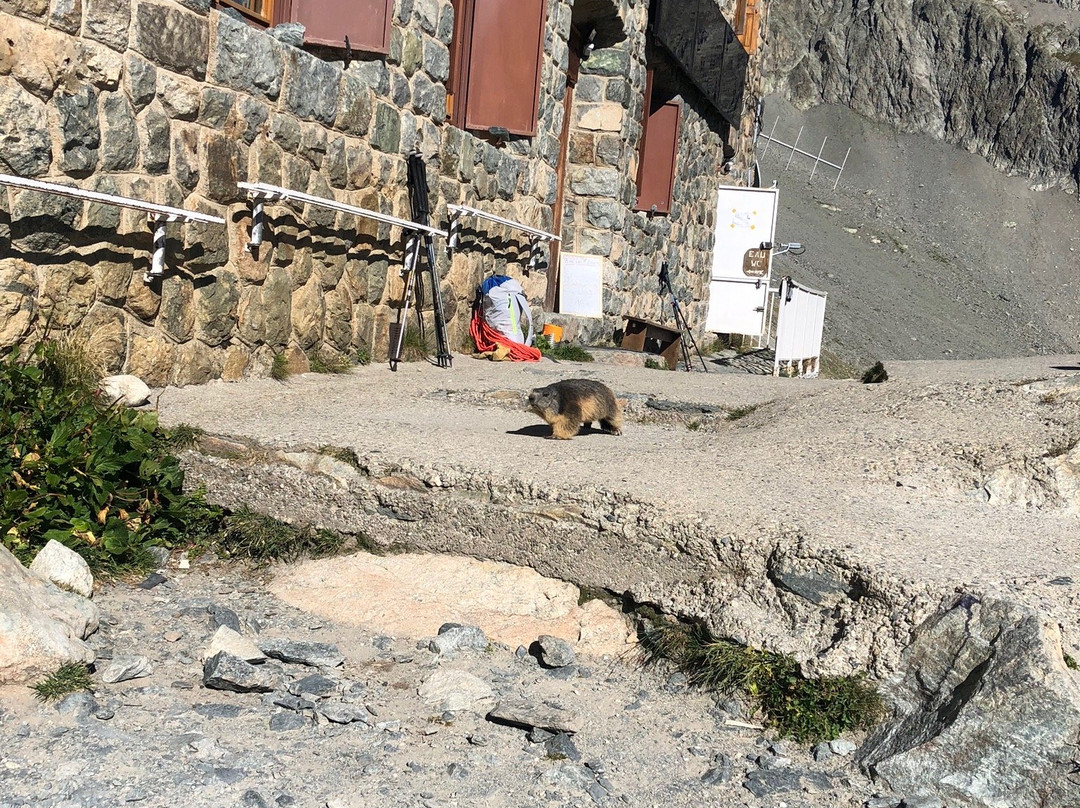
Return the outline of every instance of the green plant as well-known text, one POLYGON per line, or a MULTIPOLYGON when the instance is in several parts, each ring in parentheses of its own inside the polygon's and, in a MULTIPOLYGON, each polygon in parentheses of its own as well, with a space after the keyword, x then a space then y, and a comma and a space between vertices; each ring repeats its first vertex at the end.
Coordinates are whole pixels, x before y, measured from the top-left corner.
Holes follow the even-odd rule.
POLYGON ((205 434, 205 429, 191 425, 182 423, 163 430, 163 445, 170 450, 177 451, 193 448, 197 443, 199 438, 205 434))
POLYGON ((689 420, 686 424, 688 430, 694 432, 698 431, 702 425, 700 420, 694 419, 696 420, 689 420))
POLYGON ((329 530, 307 527, 297 528, 273 517, 253 511, 242 505, 238 510, 226 516, 221 534, 217 541, 217 550, 222 556, 246 558, 261 562, 276 561, 293 561, 302 557, 323 557, 337 553, 345 542, 342 536, 329 530))
POLYGON ((411 324, 406 327, 402 342, 400 358, 402 362, 418 362, 427 359, 432 352, 427 333, 422 331, 417 324, 411 324))
POLYGON ((734 421, 747 417, 758 409, 760 405, 756 404, 731 408, 727 411, 726 416, 727 420, 734 421))
POLYGON ((863 384, 875 384, 884 382, 888 380, 888 374, 882 362, 878 361, 873 366, 863 373, 861 380, 863 384))
POLYGON ((357 364, 365 366, 371 363, 372 359, 370 350, 366 345, 360 345, 355 352, 355 360, 357 364))
POLYGON ((319 454, 330 457, 347 464, 356 469, 360 468, 359 460, 355 452, 351 449, 330 445, 321 445, 317 450, 319 454))
POLYGON ((94 683, 86 666, 78 663, 68 663, 61 666, 42 680, 31 686, 35 693, 38 700, 45 702, 57 700, 69 694, 82 691, 92 692, 94 688, 94 683))
POLYGON ((325 374, 341 374, 348 373, 352 366, 349 360, 346 356, 339 354, 332 354, 328 352, 314 352, 309 358, 309 364, 311 372, 325 374))
POLYGON ((284 353, 275 353, 273 357, 270 372, 271 378, 278 381, 284 381, 290 374, 289 362, 284 353))
POLYGON ((875 688, 861 676, 806 678, 800 673, 798 663, 790 657, 741 645, 733 641, 712 639, 700 626, 665 625, 643 633, 641 640, 641 662, 648 666, 666 660, 683 672, 691 685, 731 695, 739 691, 747 695, 782 736, 808 743, 835 738, 849 730, 871 728, 884 714, 883 704, 875 688))
POLYGON ((1072 670, 1077 670, 1079 666, 1077 662, 1072 656, 1067 653, 1063 654, 1064 661, 1067 667, 1072 670))
POLYGON ((187 493, 183 490, 184 474, 172 452, 176 438, 158 428, 156 414, 106 406, 100 397, 69 371, 68 358, 59 358, 53 343, 44 342, 24 359, 14 348, 0 361, 0 541, 26 564, 50 539, 59 541, 83 556, 95 571, 113 574, 152 567, 148 548, 192 541, 216 531, 221 511, 206 503, 201 492, 187 493))
POLYGON ((667 370, 669 369, 666 362, 661 362, 651 357, 647 357, 644 362, 644 368, 656 370, 667 370))

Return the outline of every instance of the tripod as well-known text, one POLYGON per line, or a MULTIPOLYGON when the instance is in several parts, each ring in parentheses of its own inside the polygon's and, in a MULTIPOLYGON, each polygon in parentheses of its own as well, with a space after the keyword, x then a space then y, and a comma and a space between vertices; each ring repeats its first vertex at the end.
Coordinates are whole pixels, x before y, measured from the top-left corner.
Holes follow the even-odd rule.
POLYGON ((680 345, 686 372, 690 372, 692 368, 690 345, 695 350, 702 365, 703 372, 709 372, 697 343, 682 312, 680 305, 672 288, 668 271, 668 264, 665 260, 661 265, 659 277, 659 292, 662 297, 666 294, 670 299, 673 310, 675 324, 682 334, 680 345))

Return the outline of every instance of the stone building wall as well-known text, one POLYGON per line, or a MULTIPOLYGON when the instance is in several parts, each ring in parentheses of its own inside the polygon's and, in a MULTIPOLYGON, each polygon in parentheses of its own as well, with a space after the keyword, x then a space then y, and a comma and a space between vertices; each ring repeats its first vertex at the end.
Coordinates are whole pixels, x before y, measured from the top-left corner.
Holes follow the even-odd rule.
MULTIPOLYGON (((73 330, 93 338, 110 371, 134 372, 153 384, 182 384, 266 374, 276 353, 286 353, 294 370, 303 370, 314 353, 353 355, 361 346, 381 357, 403 292, 399 274, 403 243, 398 229, 312 206, 267 205, 267 240, 255 254, 245 251, 251 217, 237 181, 265 181, 409 219, 405 156, 416 147, 427 157, 435 222, 446 223, 446 204, 466 203, 552 231, 572 1, 549 0, 537 136, 497 144, 450 126, 444 119, 453 17, 450 0, 397 0, 389 56, 342 64, 318 58, 195 0, 0 0, 0 109, 7 110, 0 134, 0 172, 61 182, 224 216, 227 226, 170 223, 167 276, 147 285, 151 240, 144 213, 0 187, 0 347, 49 330, 73 330)), ((565 249, 607 255, 604 321, 592 321, 586 337, 608 340, 626 312, 659 319, 659 297, 639 293, 661 235, 694 279, 687 285, 699 300, 706 286, 718 135, 693 98, 686 100, 675 211, 662 222, 631 213, 643 98, 646 3, 621 0, 627 38, 613 48, 595 51, 581 72, 599 94, 594 112, 614 104, 617 118, 594 131, 593 160, 567 167, 567 201, 573 226, 565 249)), ((515 275, 538 304, 546 287, 545 265, 527 272, 528 241, 510 229, 466 220, 459 249, 450 256, 437 248, 453 351, 467 349, 469 306, 476 283, 495 270, 515 275)), ((574 125, 584 130, 588 102, 578 100, 574 125)))

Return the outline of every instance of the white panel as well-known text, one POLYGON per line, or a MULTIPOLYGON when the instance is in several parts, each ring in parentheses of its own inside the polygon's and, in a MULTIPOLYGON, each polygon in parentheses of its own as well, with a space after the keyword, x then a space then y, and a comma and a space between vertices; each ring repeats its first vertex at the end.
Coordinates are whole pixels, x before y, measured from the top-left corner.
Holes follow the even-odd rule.
POLYGON ((711 281, 709 289, 709 304, 706 322, 706 332, 760 336, 763 332, 765 314, 764 309, 768 287, 763 278, 760 284, 753 281, 737 281, 727 280, 711 281))
POLYGON ((603 281, 603 256, 568 253, 561 253, 560 258, 559 285, 559 313, 600 319, 603 315, 602 299, 603 281))
POLYGON ((797 286, 790 290, 791 302, 786 302, 788 287, 786 282, 782 285, 777 328, 776 351, 775 357, 778 364, 820 358, 827 294, 797 286))
MULTIPOLYGON (((718 193, 717 209, 714 232, 714 248, 711 275, 712 280, 731 279, 746 280, 748 276, 744 273, 744 259, 748 250, 759 249, 762 242, 773 242, 777 212, 778 190, 729 187, 721 187, 718 193)), ((771 271, 771 254, 768 267, 762 280, 767 282, 771 271)))

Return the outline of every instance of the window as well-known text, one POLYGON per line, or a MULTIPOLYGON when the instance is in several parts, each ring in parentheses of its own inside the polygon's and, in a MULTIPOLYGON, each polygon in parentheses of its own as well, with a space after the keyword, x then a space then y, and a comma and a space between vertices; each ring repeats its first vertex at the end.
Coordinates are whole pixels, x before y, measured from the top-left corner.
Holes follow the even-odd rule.
POLYGON ((475 130, 505 129, 511 134, 531 136, 536 133, 539 102, 540 74, 546 16, 546 0, 453 0, 455 19, 447 102, 450 122, 461 128, 475 130))
MULTIPOLYGON (((346 38, 352 50, 385 54, 389 52, 390 33, 393 8, 393 0, 281 0, 284 6, 278 21, 299 22, 305 26, 305 44, 344 47, 346 38)), ((274 0, 249 0, 253 2, 274 2, 274 0)))
POLYGON ((654 71, 647 71, 646 91, 646 111, 640 148, 637 182, 638 194, 634 210, 670 213, 679 142, 681 115, 681 102, 677 99, 669 100, 655 91, 654 84, 654 71))
POLYGON ((218 5, 224 7, 235 8, 248 17, 269 25, 273 24, 273 14, 274 10, 272 0, 217 0, 218 5))

